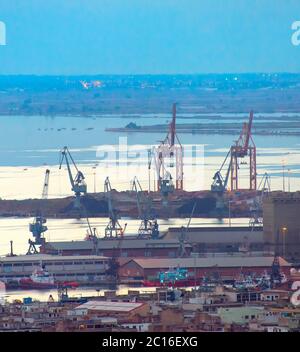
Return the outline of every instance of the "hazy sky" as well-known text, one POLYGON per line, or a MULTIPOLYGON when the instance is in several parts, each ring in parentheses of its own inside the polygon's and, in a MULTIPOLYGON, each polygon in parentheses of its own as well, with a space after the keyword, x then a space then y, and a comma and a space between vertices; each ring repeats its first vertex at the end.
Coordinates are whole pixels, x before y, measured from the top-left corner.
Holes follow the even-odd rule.
POLYGON ((7 46, 0 46, 0 74, 20 74, 71 74, 118 73, 122 74, 151 73, 198 73, 221 72, 300 72, 300 46, 296 47, 291 44, 291 26, 293 22, 300 19, 300 0, 46 0, 0 0, 0 21, 5 22, 7 33, 7 46))

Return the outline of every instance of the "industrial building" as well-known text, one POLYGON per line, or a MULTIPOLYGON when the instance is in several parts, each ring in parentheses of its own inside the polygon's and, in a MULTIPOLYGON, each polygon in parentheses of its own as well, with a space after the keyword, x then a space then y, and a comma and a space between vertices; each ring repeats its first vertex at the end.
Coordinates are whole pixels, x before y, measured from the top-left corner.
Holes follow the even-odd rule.
POLYGON ((272 192, 264 197, 263 207, 264 229, 264 234, 263 238, 267 248, 294 262, 300 262, 300 192, 289 193, 281 192, 272 192))
POLYGON ((51 274, 52 274, 56 281, 67 281, 74 280, 86 284, 107 282, 107 272, 109 269, 109 265, 110 259, 105 257, 97 256, 56 256, 41 254, 34 255, 27 255, 7 257, 0 257, 0 281, 12 281, 30 276, 34 270, 42 266, 51 274))
MULTIPOLYGON (((137 280, 150 280, 157 279, 159 272, 168 270, 171 268, 181 267, 187 269, 189 277, 200 279, 206 276, 212 275, 217 276, 225 280, 232 280, 237 278, 242 273, 246 275, 249 274, 262 274, 266 271, 270 272, 274 259, 273 257, 269 256, 229 256, 218 256, 186 258, 168 259, 147 258, 141 259, 133 259, 120 266, 119 271, 119 278, 124 281, 137 280)), ((287 261, 280 257, 279 260, 280 266, 283 272, 287 275, 289 275, 290 267, 291 265, 287 261)))
MULTIPOLYGON (((149 239, 150 240, 136 238, 132 239, 120 238, 122 239, 98 239, 96 241, 76 241, 54 242, 46 242, 41 248, 41 253, 67 255, 87 255, 96 253, 103 256, 114 257, 116 256, 121 257, 176 257, 180 246, 178 240, 169 240, 161 239, 157 240, 149 239)), ((191 245, 187 245, 186 248, 188 255, 191 251, 191 245)))

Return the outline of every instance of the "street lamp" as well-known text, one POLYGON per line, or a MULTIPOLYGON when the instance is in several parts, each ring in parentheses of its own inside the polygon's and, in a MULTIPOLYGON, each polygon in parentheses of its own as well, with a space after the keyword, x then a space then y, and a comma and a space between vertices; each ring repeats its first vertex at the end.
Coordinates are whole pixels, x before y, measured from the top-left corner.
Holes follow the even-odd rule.
POLYGON ((283 183, 283 192, 285 192, 285 161, 283 158, 282 163, 282 169, 283 183))
POLYGON ((285 250, 286 249, 285 242, 286 242, 285 238, 288 231, 288 228, 284 226, 284 227, 281 228, 282 234, 282 241, 283 247, 282 251, 283 253, 283 257, 285 257, 285 253, 286 255, 285 250))
POLYGON ((231 227, 231 205, 232 201, 230 199, 228 202, 228 213, 229 223, 229 227, 231 227))
POLYGON ((288 169, 288 192, 290 192, 290 175, 291 171, 292 170, 288 169))
POLYGON ((94 193, 96 193, 96 171, 97 165, 95 165, 91 168, 93 169, 94 183, 94 193))

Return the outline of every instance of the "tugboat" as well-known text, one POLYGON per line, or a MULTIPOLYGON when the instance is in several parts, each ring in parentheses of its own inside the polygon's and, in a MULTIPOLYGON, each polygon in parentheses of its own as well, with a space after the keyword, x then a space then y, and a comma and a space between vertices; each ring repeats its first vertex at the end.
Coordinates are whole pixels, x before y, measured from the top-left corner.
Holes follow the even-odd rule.
POLYGON ((199 279, 192 278, 188 276, 188 271, 184 268, 177 267, 175 268, 171 268, 170 267, 168 271, 162 271, 158 273, 157 278, 157 279, 152 281, 144 280, 142 284, 145 287, 190 287, 200 284, 199 279))
POLYGON ((236 289, 240 290, 244 290, 257 288, 258 284, 256 283, 255 282, 251 276, 249 276, 243 277, 241 274, 241 277, 234 281, 234 285, 233 285, 236 289))
POLYGON ((77 282, 56 282, 53 276, 41 266, 37 269, 34 270, 32 274, 29 278, 20 279, 19 283, 19 287, 23 289, 48 289, 60 287, 66 287, 75 288, 79 286, 77 282))

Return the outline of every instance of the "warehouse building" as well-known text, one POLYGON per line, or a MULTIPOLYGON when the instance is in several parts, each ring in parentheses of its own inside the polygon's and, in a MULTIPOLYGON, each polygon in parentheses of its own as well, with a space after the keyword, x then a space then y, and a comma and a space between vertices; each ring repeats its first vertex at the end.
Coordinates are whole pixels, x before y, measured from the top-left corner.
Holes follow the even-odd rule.
POLYGON ((80 283, 99 283, 107 281, 107 272, 110 266, 110 258, 98 256, 56 256, 41 254, 37 254, 35 255, 24 255, 0 258, 0 281, 10 281, 28 277, 32 274, 34 270, 39 268, 42 266, 51 274, 52 274, 56 281, 77 281, 80 283))
MULTIPOLYGON (((133 259, 119 266, 119 278, 124 281, 143 280, 152 280, 157 279, 159 272, 179 267, 187 269, 189 277, 200 279, 206 276, 215 275, 225 280, 232 280, 242 273, 246 275, 249 274, 262 274, 266 272, 270 272, 274 258, 269 256, 229 256, 213 256, 202 258, 197 257, 193 258, 180 258, 174 259, 163 258, 159 259, 153 258, 133 259)), ((280 257, 279 260, 282 271, 287 275, 289 275, 290 267, 291 265, 287 261, 280 257)))
MULTIPOLYGON (((86 255, 95 254, 103 256, 112 257, 116 256, 121 257, 177 257, 178 255, 180 245, 178 240, 158 239, 159 240, 148 239, 150 240, 144 239, 131 238, 125 239, 98 239, 96 242, 92 241, 77 241, 55 242, 46 242, 40 249, 41 253, 65 255, 86 255)), ((188 256, 191 252, 191 245, 186 244, 186 252, 188 256)))

